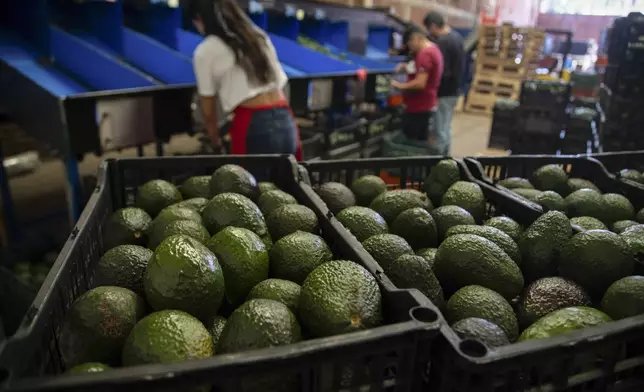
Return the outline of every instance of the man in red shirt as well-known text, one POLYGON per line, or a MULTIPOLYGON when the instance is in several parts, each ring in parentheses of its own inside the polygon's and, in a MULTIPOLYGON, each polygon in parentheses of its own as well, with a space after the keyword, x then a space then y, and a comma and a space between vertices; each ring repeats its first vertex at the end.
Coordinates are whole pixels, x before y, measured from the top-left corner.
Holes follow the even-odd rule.
POLYGON ((408 81, 404 83, 392 80, 392 86, 401 90, 403 94, 406 111, 403 121, 403 132, 408 139, 414 140, 429 141, 430 137, 430 127, 434 113, 438 104, 438 92, 443 70, 443 59, 440 49, 430 41, 420 29, 410 29, 404 35, 406 44, 414 57, 412 62, 398 64, 396 71, 400 72, 406 70, 408 74, 408 81))

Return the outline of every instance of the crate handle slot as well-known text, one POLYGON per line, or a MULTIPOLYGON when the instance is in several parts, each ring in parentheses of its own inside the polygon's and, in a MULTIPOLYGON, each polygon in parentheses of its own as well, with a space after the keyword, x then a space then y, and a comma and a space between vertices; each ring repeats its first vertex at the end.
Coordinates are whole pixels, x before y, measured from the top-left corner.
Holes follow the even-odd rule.
POLYGON ((418 306, 420 307, 415 307, 410 310, 410 314, 412 318, 418 321, 425 323, 432 323, 438 321, 439 317, 437 313, 433 310, 429 308, 418 306))

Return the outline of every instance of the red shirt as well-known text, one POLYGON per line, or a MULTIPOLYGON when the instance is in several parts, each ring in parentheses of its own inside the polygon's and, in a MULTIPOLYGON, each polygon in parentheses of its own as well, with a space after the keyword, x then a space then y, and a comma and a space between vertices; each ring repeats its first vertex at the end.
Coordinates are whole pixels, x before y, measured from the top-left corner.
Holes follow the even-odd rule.
POLYGON ((408 75, 408 80, 410 81, 415 79, 417 73, 428 73, 428 79, 425 87, 421 90, 407 90, 404 94, 404 101, 408 112, 412 113, 425 112, 432 110, 437 106, 438 98, 438 90, 440 83, 443 70, 443 58, 438 46, 432 44, 417 53, 414 58, 415 68, 415 73, 408 75))

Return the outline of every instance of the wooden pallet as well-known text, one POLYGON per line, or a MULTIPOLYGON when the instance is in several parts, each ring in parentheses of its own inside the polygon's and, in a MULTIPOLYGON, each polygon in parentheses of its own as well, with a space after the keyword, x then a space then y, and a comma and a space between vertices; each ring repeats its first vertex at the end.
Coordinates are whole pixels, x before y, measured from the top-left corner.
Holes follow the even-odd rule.
POLYGON ((467 112, 485 114, 492 114, 494 106, 499 99, 518 99, 519 95, 519 91, 509 96, 503 93, 499 93, 495 92, 471 88, 465 106, 465 111, 467 112))
POLYGON ((490 91, 502 93, 510 96, 515 93, 520 91, 522 84, 522 80, 516 79, 512 79, 492 77, 488 77, 477 75, 475 75, 474 79, 471 85, 474 89, 490 91))
POLYGON ((503 62, 497 62, 481 61, 476 66, 475 75, 482 77, 502 78, 513 79, 522 79, 526 76, 527 67, 523 65, 517 64, 502 58, 503 62))

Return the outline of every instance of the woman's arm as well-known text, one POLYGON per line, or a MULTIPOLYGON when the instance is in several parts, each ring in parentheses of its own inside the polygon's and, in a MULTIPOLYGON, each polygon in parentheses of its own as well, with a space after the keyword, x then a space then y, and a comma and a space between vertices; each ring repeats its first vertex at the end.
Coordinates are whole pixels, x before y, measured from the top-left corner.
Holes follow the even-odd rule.
POLYGON ((216 66, 213 59, 216 54, 215 49, 210 43, 205 41, 199 45, 194 54, 193 63, 195 74, 198 93, 200 97, 201 109, 202 109, 206 131, 212 141, 213 145, 217 147, 221 146, 221 140, 219 132, 217 108, 216 103, 217 83, 215 76, 216 66))
POLYGON ((201 105, 207 134, 208 134, 211 139, 213 145, 217 147, 221 147, 221 139, 219 131, 218 119, 218 115, 216 105, 216 100, 214 96, 211 97, 207 96, 200 96, 201 105))

